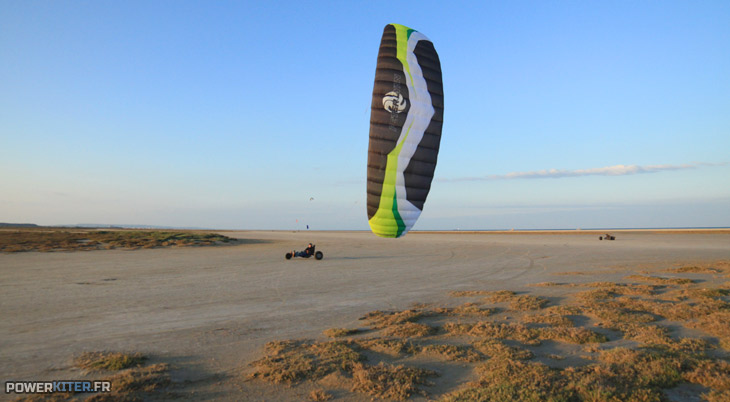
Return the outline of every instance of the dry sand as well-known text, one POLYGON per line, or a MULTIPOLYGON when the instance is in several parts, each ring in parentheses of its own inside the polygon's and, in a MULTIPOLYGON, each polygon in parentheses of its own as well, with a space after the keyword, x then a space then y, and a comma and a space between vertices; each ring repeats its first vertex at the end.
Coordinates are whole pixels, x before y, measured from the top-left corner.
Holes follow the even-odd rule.
MULTIPOLYGON (((507 233, 472 234, 412 233, 399 240, 380 239, 367 232, 247 232, 224 232, 228 236, 249 240, 237 246, 111 251, 0 254, 0 377, 3 381, 78 379, 82 374, 71 365, 72 357, 82 352, 104 350, 141 352, 172 365, 173 391, 189 399, 248 400, 305 400, 308 389, 278 387, 246 379, 247 364, 260 357, 266 341, 303 338, 324 339, 323 329, 358 326, 364 313, 380 309, 405 309, 412 303, 454 304, 448 292, 458 290, 535 290, 527 284, 566 280, 565 272, 572 282, 619 281, 628 274, 661 270, 686 264, 730 259, 730 234, 726 231, 689 233, 673 232, 614 231, 615 241, 598 241, 598 233, 534 233, 517 236, 507 233), (285 251, 303 248, 309 241, 325 254, 324 260, 284 259, 285 251)), ((370 400, 370 396, 353 394, 345 400, 370 400)), ((559 297, 564 288, 550 288, 551 297, 559 297)))

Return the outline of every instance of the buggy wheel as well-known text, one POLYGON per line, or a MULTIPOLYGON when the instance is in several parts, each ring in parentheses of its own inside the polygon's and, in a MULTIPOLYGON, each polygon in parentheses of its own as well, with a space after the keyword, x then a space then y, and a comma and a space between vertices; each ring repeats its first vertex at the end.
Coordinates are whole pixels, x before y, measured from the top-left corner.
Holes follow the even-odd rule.
POLYGON ((292 253, 286 253, 285 256, 286 259, 288 260, 292 258, 292 253))
POLYGON ((321 251, 317 251, 315 254, 315 258, 318 260, 321 260, 323 257, 323 253, 321 251))
POLYGON ((603 237, 601 236, 599 236, 599 240, 603 240, 603 237))

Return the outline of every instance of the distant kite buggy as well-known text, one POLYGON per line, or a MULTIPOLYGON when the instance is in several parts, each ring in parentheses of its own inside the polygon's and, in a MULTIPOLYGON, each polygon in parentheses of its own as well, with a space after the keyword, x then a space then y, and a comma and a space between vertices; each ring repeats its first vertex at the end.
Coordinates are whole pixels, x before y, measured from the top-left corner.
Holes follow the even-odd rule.
POLYGON ((294 257, 310 258, 310 257, 314 256, 316 260, 321 260, 323 257, 323 253, 320 251, 315 251, 315 244, 309 243, 307 248, 302 251, 294 251, 294 250, 290 252, 285 254, 285 258, 288 260, 294 257))
POLYGON ((420 32, 398 24, 389 24, 384 29, 377 61, 374 87, 372 95, 367 174, 367 210, 369 224, 373 233, 380 237, 395 238, 405 235, 413 226, 420 215, 430 189, 438 156, 443 121, 444 99, 440 61, 432 42, 420 32))

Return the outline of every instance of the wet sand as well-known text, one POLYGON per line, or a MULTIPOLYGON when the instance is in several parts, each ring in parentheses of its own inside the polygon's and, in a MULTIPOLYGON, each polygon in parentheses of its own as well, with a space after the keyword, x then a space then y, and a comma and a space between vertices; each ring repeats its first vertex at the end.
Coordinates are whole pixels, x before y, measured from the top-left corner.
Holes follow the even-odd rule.
MULTIPOLYGON (((306 400, 296 388, 281 388, 244 380, 247 364, 259 357, 267 340, 305 338, 323 339, 322 330, 335 327, 356 327, 360 316, 377 309, 405 309, 412 303, 448 304, 450 290, 528 290, 527 284, 569 279, 573 281, 620 281, 624 276, 642 271, 650 272, 687 264, 730 259, 730 234, 726 231, 683 232, 613 231, 616 241, 598 241, 599 232, 528 233, 519 236, 509 233, 412 233, 400 240, 380 239, 367 232, 227 232, 223 234, 250 241, 234 246, 108 251, 0 254, 0 379, 7 380, 49 380, 81 378, 79 370, 72 367, 71 358, 82 351, 115 350, 141 352, 171 364, 175 391, 187 398, 231 400, 306 400), (284 260, 284 252, 303 248, 311 241, 324 253, 324 260, 284 260)), ((354 396, 352 400, 370 400, 369 395, 354 396)))

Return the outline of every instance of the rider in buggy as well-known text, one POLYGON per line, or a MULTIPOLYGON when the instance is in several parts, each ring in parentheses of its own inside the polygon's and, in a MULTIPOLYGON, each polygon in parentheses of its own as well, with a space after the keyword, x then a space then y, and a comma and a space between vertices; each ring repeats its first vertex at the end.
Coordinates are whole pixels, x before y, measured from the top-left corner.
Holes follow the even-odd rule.
POLYGON ((314 253, 314 245, 311 243, 309 243, 306 249, 302 251, 297 251, 293 250, 292 252, 292 256, 297 257, 302 257, 307 258, 311 257, 314 253))
POLYGON ((315 251, 315 245, 310 242, 305 250, 297 252, 298 251, 293 250, 290 252, 285 254, 286 259, 290 259, 293 257, 299 257, 308 258, 314 256, 316 260, 320 260, 324 257, 322 251, 315 251))

